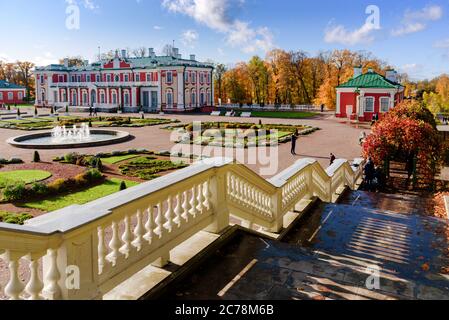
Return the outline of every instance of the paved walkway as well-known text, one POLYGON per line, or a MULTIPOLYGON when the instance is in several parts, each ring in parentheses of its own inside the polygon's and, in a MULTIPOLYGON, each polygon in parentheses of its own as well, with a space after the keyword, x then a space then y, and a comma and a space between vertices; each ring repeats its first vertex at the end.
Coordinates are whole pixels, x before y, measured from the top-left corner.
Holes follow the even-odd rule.
MULTIPOLYGON (((150 118, 163 118, 177 119, 184 123, 189 123, 193 121, 214 122, 222 121, 247 122, 258 124, 260 119, 264 124, 302 124, 320 128, 321 130, 310 135, 300 138, 297 149, 299 156, 295 157, 290 154, 290 144, 282 144, 279 149, 279 158, 278 172, 288 167, 300 158, 309 157, 318 159, 326 168, 329 164, 329 158, 331 151, 339 158, 353 159, 360 156, 361 152, 358 142, 358 138, 362 130, 335 119, 329 115, 321 116, 308 120, 252 118, 248 119, 219 117, 196 115, 146 115, 150 118)), ((53 157, 62 155, 73 151, 84 153, 110 152, 116 150, 125 150, 135 148, 144 148, 154 151, 169 150, 175 145, 170 139, 170 131, 160 129, 166 125, 152 127, 136 128, 126 128, 135 138, 128 142, 110 146, 64 150, 45 150, 39 151, 43 161, 51 161, 53 157)), ((19 149, 10 146, 5 142, 9 138, 27 133, 27 131, 0 129, 0 158, 20 157, 27 162, 32 160, 33 150, 19 149)), ((260 164, 252 164, 246 161, 245 163, 253 170, 259 171, 260 164)), ((247 151, 245 151, 245 159, 247 159, 247 151)), ((267 175, 271 177, 275 173, 267 175)))
POLYGON ((354 192, 345 198, 341 204, 319 205, 304 222, 291 232, 282 242, 270 241, 253 236, 242 234, 220 251, 192 276, 176 286, 175 290, 163 298, 172 299, 277 299, 281 300, 298 299, 376 300, 395 299, 449 299, 449 277, 441 271, 449 265, 448 240, 445 235, 449 228, 447 221, 417 215, 411 201, 403 203, 397 208, 393 205, 388 212, 380 210, 377 205, 377 197, 365 192, 354 192), (367 279, 374 271, 379 273, 379 289, 369 290, 366 285, 367 279))

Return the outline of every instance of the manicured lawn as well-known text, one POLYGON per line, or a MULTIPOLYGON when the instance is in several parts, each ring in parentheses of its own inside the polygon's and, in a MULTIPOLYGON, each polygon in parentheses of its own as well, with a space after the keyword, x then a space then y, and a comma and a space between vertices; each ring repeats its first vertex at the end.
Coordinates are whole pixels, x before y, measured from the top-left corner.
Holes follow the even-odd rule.
MULTIPOLYGON (((87 203, 118 192, 122 180, 113 178, 108 180, 101 185, 90 188, 86 190, 70 194, 59 196, 44 200, 31 202, 21 205, 26 208, 31 208, 41 210, 47 212, 58 210, 64 208, 68 206, 77 204, 80 205, 87 203)), ((138 185, 138 182, 129 181, 125 180, 126 184, 128 188, 138 185)))
POLYGON ((11 181, 21 181, 27 184, 38 181, 42 181, 51 177, 52 175, 49 171, 35 170, 15 170, 17 171, 0 172, 0 187, 11 181))
POLYGON ((138 157, 138 155, 125 155, 121 156, 117 156, 106 158, 101 158, 101 161, 104 163, 111 164, 115 164, 126 160, 133 159, 138 157))
POLYGON ((305 119, 313 117, 317 115, 317 113, 309 112, 299 112, 271 111, 253 111, 252 113, 252 117, 272 118, 289 119, 305 119))

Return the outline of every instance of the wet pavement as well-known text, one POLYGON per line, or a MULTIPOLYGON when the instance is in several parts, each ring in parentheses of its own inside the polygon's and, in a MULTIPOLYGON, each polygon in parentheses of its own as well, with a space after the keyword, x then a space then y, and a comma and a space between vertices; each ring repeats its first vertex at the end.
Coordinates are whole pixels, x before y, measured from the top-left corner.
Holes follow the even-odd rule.
POLYGON ((449 224, 445 220, 419 215, 419 196, 373 194, 359 191, 350 193, 338 204, 320 204, 280 242, 269 240, 241 232, 230 242, 191 275, 179 283, 162 298, 169 299, 236 299, 240 300, 269 299, 277 300, 306 299, 322 300, 333 299, 341 300, 380 299, 426 299, 449 300, 449 277, 443 270, 449 266, 449 224))

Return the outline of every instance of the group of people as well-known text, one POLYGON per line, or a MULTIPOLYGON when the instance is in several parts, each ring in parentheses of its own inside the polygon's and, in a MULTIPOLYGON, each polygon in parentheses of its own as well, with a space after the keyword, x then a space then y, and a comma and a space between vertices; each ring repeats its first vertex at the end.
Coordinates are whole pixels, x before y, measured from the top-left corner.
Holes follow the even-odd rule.
POLYGON ((97 113, 97 108, 95 107, 90 106, 89 109, 89 115, 90 117, 95 116, 99 115, 97 113))
POLYGON ((373 125, 377 122, 379 121, 379 114, 377 113, 375 113, 372 118, 371 126, 372 125, 373 125))
POLYGON ((364 184, 367 190, 372 191, 376 191, 381 190, 384 186, 385 179, 384 174, 381 168, 377 166, 378 167, 376 167, 372 158, 369 158, 367 162, 364 167, 364 184))

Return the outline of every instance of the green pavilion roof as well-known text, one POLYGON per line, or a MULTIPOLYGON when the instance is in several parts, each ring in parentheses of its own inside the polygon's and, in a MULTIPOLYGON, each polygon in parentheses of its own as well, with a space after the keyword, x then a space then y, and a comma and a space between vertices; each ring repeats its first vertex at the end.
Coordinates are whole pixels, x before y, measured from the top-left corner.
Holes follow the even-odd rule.
POLYGON ((360 75, 337 87, 338 88, 371 88, 392 89, 398 89, 402 87, 399 83, 394 82, 377 73, 373 72, 367 72, 367 73, 360 75))

